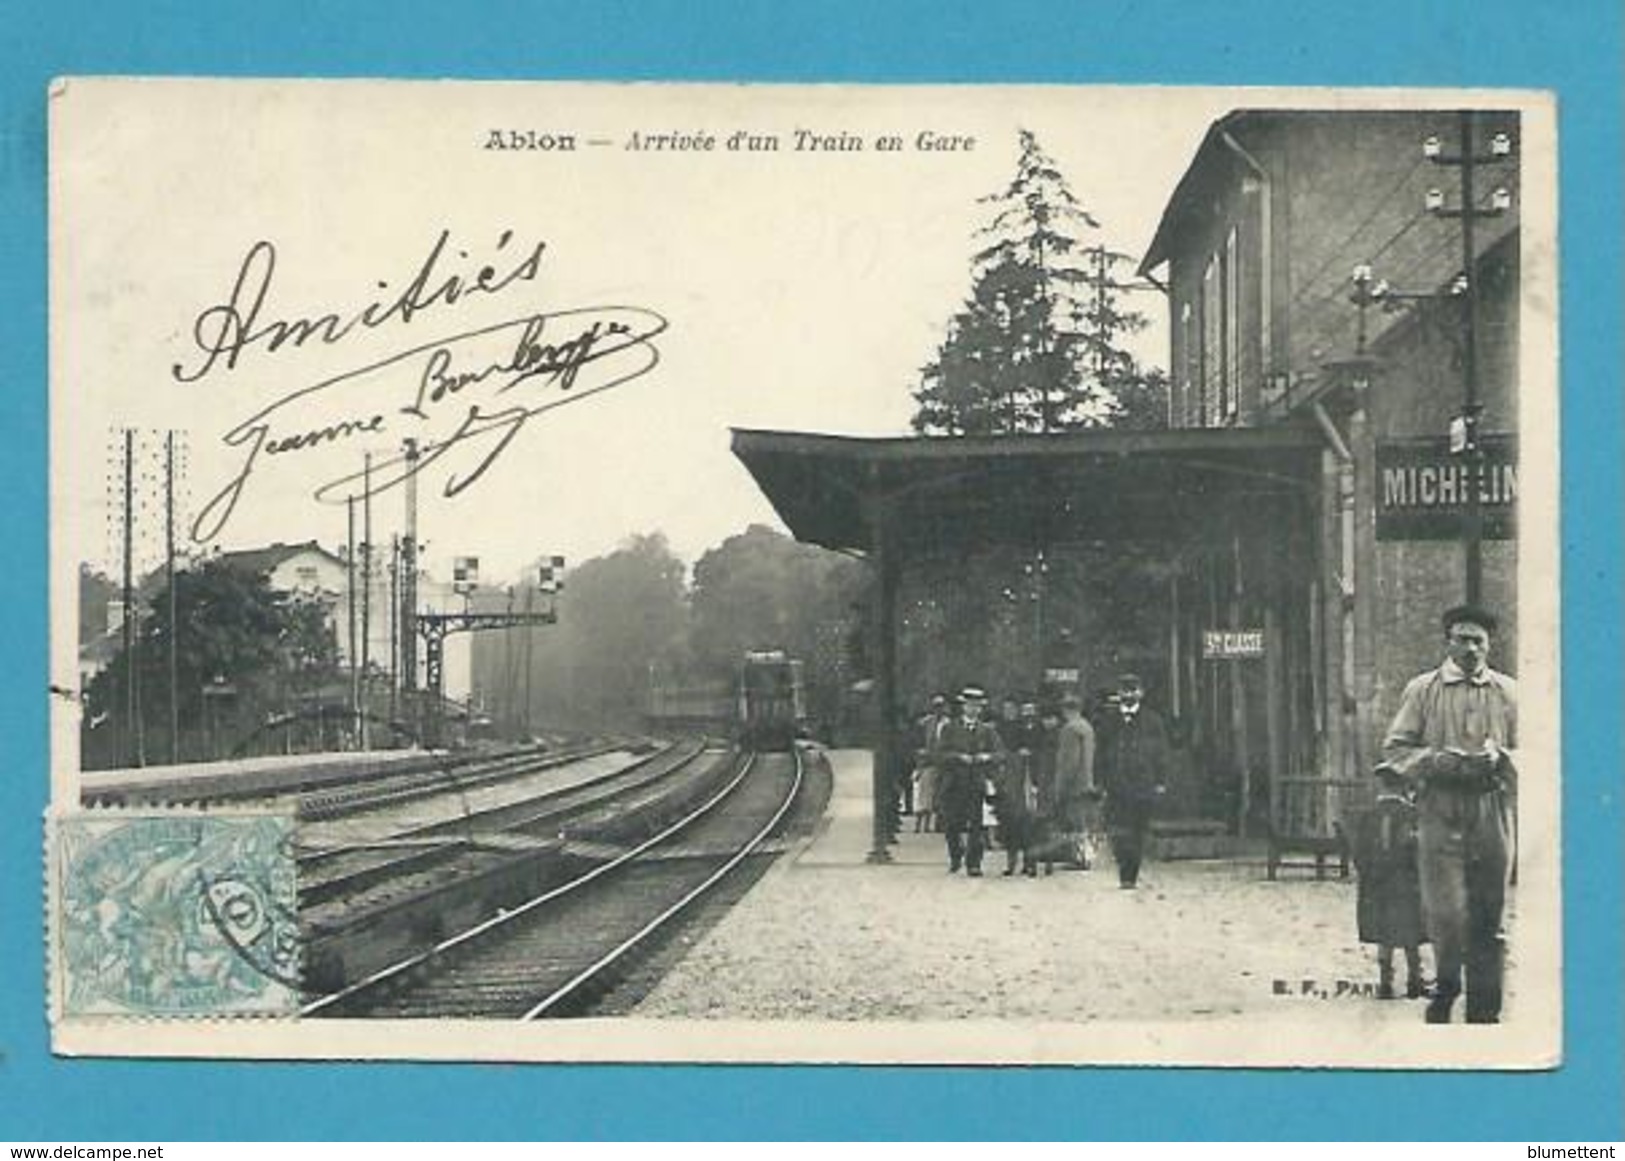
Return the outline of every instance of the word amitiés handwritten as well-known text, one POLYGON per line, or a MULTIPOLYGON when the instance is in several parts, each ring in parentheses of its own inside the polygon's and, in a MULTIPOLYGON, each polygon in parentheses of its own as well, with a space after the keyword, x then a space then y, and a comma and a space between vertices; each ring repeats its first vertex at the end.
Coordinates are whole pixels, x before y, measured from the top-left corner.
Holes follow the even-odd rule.
MULTIPOLYGON (((412 453, 375 461, 367 485, 374 495, 392 488, 454 450, 477 444, 473 469, 449 476, 443 492, 452 497, 477 481, 535 415, 636 379, 658 363, 660 355, 650 340, 667 328, 667 320, 653 310, 628 304, 538 310, 425 341, 281 395, 223 434, 222 443, 236 451, 237 466, 230 478, 200 510, 191 528, 194 539, 207 542, 222 531, 263 459, 303 459, 299 454, 362 437, 397 433, 412 440, 412 453), (506 395, 524 384, 526 393, 506 395)), ((265 321, 265 302, 275 268, 275 246, 257 242, 246 255, 229 296, 199 314, 193 335, 204 355, 196 366, 175 365, 175 378, 192 383, 220 368, 230 370, 251 350, 270 356, 286 345, 339 344, 356 329, 411 322, 416 313, 478 295, 492 295, 535 278, 546 246, 539 242, 503 271, 488 263, 470 276, 435 272, 450 237, 443 230, 411 282, 395 298, 348 311, 329 311, 265 321)), ((315 487, 314 499, 338 503, 354 490, 360 474, 350 471, 315 487)), ((513 237, 505 231, 496 245, 500 251, 513 237)))
MULTIPOLYGON (((195 318, 191 335, 202 356, 193 367, 177 361, 170 370, 175 380, 196 383, 220 366, 234 370, 244 353, 259 347, 271 355, 288 345, 301 347, 313 339, 327 345, 337 345, 359 328, 372 330, 393 322, 410 325, 416 315, 439 305, 453 305, 468 297, 496 295, 517 284, 536 279, 547 244, 539 240, 513 264, 500 267, 489 261, 470 272, 448 274, 440 270, 450 239, 450 230, 442 230, 415 273, 394 296, 372 296, 365 305, 288 318, 262 318, 274 281, 278 257, 274 242, 258 240, 246 252, 226 300, 203 309, 195 318)), ((502 231, 493 249, 500 255, 514 238, 511 230, 502 231)), ((390 282, 378 279, 374 286, 381 291, 390 290, 390 282)), ((467 261, 470 252, 458 249, 457 256, 467 261)))

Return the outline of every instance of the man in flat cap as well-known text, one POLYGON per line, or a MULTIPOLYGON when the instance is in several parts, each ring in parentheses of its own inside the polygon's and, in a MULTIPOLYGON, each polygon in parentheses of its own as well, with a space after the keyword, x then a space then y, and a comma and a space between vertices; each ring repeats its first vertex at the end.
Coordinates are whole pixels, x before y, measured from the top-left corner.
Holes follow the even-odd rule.
POLYGON ((1515 682, 1486 663, 1497 622, 1491 613, 1464 604, 1443 614, 1446 657, 1441 665, 1410 680, 1383 744, 1385 762, 1412 780, 1418 791, 1420 867, 1424 921, 1435 948, 1437 983, 1425 1017, 1429 1023, 1448 1023, 1465 974, 1466 1020, 1470 1023, 1500 1022, 1504 946, 1503 909, 1513 847, 1516 774, 1511 755, 1516 743, 1515 682))
POLYGON ((936 765, 940 776, 938 795, 952 874, 964 866, 969 877, 980 877, 985 843, 983 812, 991 780, 1004 761, 1005 751, 997 730, 982 718, 988 700, 985 691, 978 685, 966 685, 959 695, 959 712, 939 729, 936 736, 936 765))

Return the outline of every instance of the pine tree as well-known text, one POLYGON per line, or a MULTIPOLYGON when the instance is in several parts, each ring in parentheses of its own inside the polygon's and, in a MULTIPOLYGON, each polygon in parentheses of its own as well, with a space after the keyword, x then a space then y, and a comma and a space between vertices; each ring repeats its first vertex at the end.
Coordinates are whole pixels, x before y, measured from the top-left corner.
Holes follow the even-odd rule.
POLYGON ((948 324, 947 335, 932 362, 923 368, 913 425, 919 433, 973 435, 1056 431, 1115 424, 1154 427, 1159 411, 1143 398, 1161 382, 1158 372, 1144 373, 1119 340, 1145 327, 1145 316, 1121 306, 1120 295, 1133 287, 1115 278, 1114 267, 1123 257, 1099 245, 1086 246, 1084 234, 1100 226, 1071 191, 1058 168, 1030 131, 1020 130, 1017 170, 1007 188, 980 200, 995 207, 992 220, 978 233, 990 243, 973 256, 970 297, 948 324))

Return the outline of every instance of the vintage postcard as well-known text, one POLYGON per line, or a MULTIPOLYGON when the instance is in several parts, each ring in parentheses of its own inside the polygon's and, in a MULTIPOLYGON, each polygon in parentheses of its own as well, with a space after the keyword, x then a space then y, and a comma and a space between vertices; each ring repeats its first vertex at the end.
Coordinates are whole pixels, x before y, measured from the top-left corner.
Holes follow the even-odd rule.
POLYGON ((65 77, 50 102, 52 806, 45 824, 50 1022, 59 1053, 233 1057, 1545 1068, 1561 1063, 1556 124, 1550 96, 1508 91, 343 82, 65 77))

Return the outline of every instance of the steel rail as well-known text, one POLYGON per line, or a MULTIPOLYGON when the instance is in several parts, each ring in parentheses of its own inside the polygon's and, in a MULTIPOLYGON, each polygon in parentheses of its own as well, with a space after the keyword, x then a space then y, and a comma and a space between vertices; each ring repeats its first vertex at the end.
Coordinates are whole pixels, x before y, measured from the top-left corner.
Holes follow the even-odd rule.
POLYGON ((452 791, 476 787, 558 768, 626 748, 620 741, 606 741, 559 751, 518 753, 473 760, 462 767, 452 764, 387 777, 404 780, 401 785, 377 786, 362 782, 302 793, 298 805, 299 817, 322 822, 452 791))
MULTIPOLYGON (((692 739, 679 739, 637 758, 629 764, 571 784, 541 791, 513 802, 472 810, 467 807, 467 791, 486 788, 497 782, 510 780, 510 775, 473 785, 454 780, 441 785, 435 795, 420 795, 426 797, 459 795, 464 801, 464 813, 458 818, 403 828, 387 839, 298 849, 297 858, 301 865, 313 867, 324 861, 359 851, 421 847, 438 839, 458 838, 466 845, 476 845, 477 839, 471 829, 473 824, 487 818, 529 807, 537 807, 600 787, 609 782, 637 774, 661 759, 680 751, 692 739)), ((614 752, 614 747, 601 752, 581 755, 560 762, 512 772, 511 780, 563 769, 570 765, 614 752)), ((316 823, 332 823, 334 818, 301 819, 316 823)), ((696 755, 690 755, 667 773, 675 772, 696 755)), ((400 804, 385 802, 384 807, 400 804)), ((703 744, 695 754, 703 752, 703 744)))
POLYGON ((524 1013, 520 1020, 536 1019, 568 998, 587 983, 619 961, 624 955, 656 932, 719 882, 755 851, 778 826, 797 798, 803 781, 804 766, 800 752, 792 747, 795 771, 790 789, 768 822, 720 867, 704 880, 593 964, 586 968, 524 1013))
MULTIPOLYGON (((655 835, 613 859, 528 901, 509 911, 505 911, 402 961, 379 970, 341 989, 303 1005, 300 1009, 300 1016, 313 1015, 406 974, 462 946, 515 922, 534 911, 589 884, 629 863, 653 847, 665 841, 705 815, 739 786, 754 765, 755 754, 750 754, 731 780, 697 808, 655 835)), ((702 757, 707 751, 702 748, 681 765, 685 765, 702 757)))
POLYGON ((635 795, 677 775, 706 752, 702 743, 690 753, 682 753, 694 740, 675 741, 623 767, 579 782, 474 812, 467 809, 462 817, 404 829, 388 838, 304 850, 297 855, 302 878, 299 888, 301 901, 320 906, 344 895, 346 887, 360 891, 393 873, 405 873, 426 861, 443 861, 463 852, 478 851, 486 840, 474 830, 478 823, 530 811, 490 832, 494 834, 522 833, 542 822, 565 822, 620 798, 635 795), (318 872, 343 859, 371 854, 380 856, 400 851, 400 858, 386 858, 327 877, 317 877, 318 872), (662 759, 676 758, 670 769, 654 769, 662 759))

